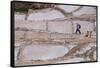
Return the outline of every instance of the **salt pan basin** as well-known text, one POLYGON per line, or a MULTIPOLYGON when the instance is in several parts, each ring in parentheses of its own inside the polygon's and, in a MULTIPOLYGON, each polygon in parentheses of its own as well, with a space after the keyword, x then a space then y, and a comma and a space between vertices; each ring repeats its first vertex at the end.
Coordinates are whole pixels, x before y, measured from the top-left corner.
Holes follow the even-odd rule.
POLYGON ((54 59, 55 58, 64 56, 68 51, 68 48, 63 45, 29 45, 27 46, 26 46, 22 52, 23 60, 26 61, 39 60, 47 60, 54 59))

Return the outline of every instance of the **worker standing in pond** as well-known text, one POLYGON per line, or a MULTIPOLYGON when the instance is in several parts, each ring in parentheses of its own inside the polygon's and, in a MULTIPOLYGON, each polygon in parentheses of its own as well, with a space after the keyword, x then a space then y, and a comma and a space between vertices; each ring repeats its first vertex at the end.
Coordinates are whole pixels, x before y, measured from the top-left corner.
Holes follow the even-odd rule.
POLYGON ((25 15, 25 20, 27 20, 29 15, 28 10, 27 8, 25 15))
POLYGON ((81 30, 81 25, 77 23, 76 26, 76 32, 74 33, 79 34, 77 33, 81 34, 80 28, 81 30))

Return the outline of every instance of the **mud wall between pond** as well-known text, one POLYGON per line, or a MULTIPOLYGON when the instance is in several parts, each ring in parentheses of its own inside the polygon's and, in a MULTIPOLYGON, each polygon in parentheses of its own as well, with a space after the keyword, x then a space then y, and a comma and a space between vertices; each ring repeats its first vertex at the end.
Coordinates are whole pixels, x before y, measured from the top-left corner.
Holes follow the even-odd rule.
MULTIPOLYGON (((94 25, 89 22, 85 21, 78 21, 80 20, 74 21, 70 21, 66 20, 60 21, 37 21, 21 20, 16 20, 15 23, 15 64, 20 66, 21 65, 26 65, 24 64, 28 65, 27 64, 31 65, 40 63, 40 64, 51 63, 57 63, 58 59, 61 58, 63 58, 70 54, 72 55, 73 50, 77 49, 75 48, 79 48, 78 45, 76 46, 78 47, 72 48, 74 49, 70 51, 72 52, 69 51, 68 55, 66 51, 66 55, 61 57, 57 58, 55 60, 54 59, 50 60, 49 62, 48 60, 43 62, 43 60, 42 62, 39 57, 39 60, 36 59, 36 62, 33 57, 29 57, 28 59, 33 59, 28 61, 24 60, 25 59, 27 58, 27 54, 24 54, 26 50, 27 53, 30 49, 26 47, 30 47, 30 48, 40 45, 45 46, 43 45, 49 46, 53 46, 51 45, 55 46, 54 45, 58 47, 59 45, 68 47, 70 50, 71 46, 70 44, 77 44, 78 42, 80 43, 82 41, 82 44, 86 43, 83 41, 89 42, 91 42, 83 38, 85 40, 78 40, 80 39, 78 38, 82 38, 83 34, 82 36, 80 35, 72 34, 75 32, 76 28, 76 23, 79 23, 81 26, 81 32, 84 33, 88 30, 92 30, 93 29, 92 26, 94 25), (55 61, 56 60, 57 59, 57 61, 55 61), (52 60, 53 60, 54 60, 53 62, 52 60), (31 45, 33 46, 30 46, 31 45)), ((37 54, 30 51, 30 55, 34 56, 34 54, 37 54)), ((38 48, 41 46, 37 47, 38 48)), ((42 50, 44 50, 43 48, 42 50)), ((40 54, 38 55, 40 56, 40 54)))
POLYGON ((80 24, 81 26, 80 30, 82 34, 83 32, 83 34, 86 33, 88 31, 93 31, 94 27, 94 24, 90 22, 86 21, 74 20, 76 21, 66 21, 68 20, 60 21, 30 21, 26 20, 28 21, 23 20, 19 20, 15 22, 15 28, 19 28, 31 30, 36 31, 48 32, 53 33, 57 33, 70 34, 75 33, 75 32, 77 28, 76 27, 76 23, 80 24))
POLYGON ((39 31, 45 31, 43 32, 47 31, 53 33, 54 32, 58 33, 62 33, 71 34, 72 32, 72 24, 68 21, 49 21, 51 22, 47 21, 16 21, 15 24, 15 28, 22 28, 30 30, 39 31))

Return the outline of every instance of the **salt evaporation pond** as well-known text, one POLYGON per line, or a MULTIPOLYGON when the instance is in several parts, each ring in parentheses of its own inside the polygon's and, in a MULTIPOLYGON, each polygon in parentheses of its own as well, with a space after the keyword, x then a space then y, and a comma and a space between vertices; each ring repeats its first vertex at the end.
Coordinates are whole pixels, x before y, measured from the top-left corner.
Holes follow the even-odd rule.
POLYGON ((60 45, 28 45, 30 46, 26 46, 22 52, 23 58, 24 61, 37 60, 43 60, 54 59, 55 58, 64 56, 68 51, 68 48, 62 45, 58 46, 60 45))

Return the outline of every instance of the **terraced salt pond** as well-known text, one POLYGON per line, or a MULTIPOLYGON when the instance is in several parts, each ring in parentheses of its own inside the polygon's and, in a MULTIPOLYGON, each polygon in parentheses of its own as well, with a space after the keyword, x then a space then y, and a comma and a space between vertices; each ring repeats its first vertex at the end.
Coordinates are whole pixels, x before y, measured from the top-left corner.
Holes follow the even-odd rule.
POLYGON ((32 60, 45 60, 52 59, 63 56, 68 52, 68 49, 64 46, 59 45, 61 46, 58 45, 56 46, 57 45, 29 45, 31 46, 26 46, 22 52, 23 57, 24 56, 23 60, 27 61, 32 60))
MULTIPOLYGON (((85 44, 87 45, 82 48, 80 49, 82 50, 78 50, 74 53, 73 57, 69 56, 71 57, 67 57, 64 55, 68 54, 71 49, 75 47, 76 49, 77 45, 71 45, 73 44, 68 45, 70 44, 64 45, 60 45, 46 44, 39 44, 41 45, 37 44, 25 45, 18 47, 18 45, 15 49, 15 60, 17 65, 19 63, 20 64, 18 60, 21 60, 22 63, 37 64, 37 63, 41 64, 52 63, 65 63, 76 62, 80 62, 89 61, 90 59, 89 57, 85 58, 84 57, 86 52, 89 50, 89 54, 90 53, 92 52, 91 48, 95 49, 94 48, 96 47, 95 43, 88 43, 90 44, 85 44), (78 56, 76 55, 81 55, 82 53, 84 56, 78 56), (19 52, 20 50, 20 54, 19 56, 19 52), (22 50, 19 49, 22 48, 22 50)), ((93 54, 95 54, 93 57, 94 58, 96 58, 96 54, 95 51, 93 54)), ((71 52, 70 56, 72 54, 71 52)))

